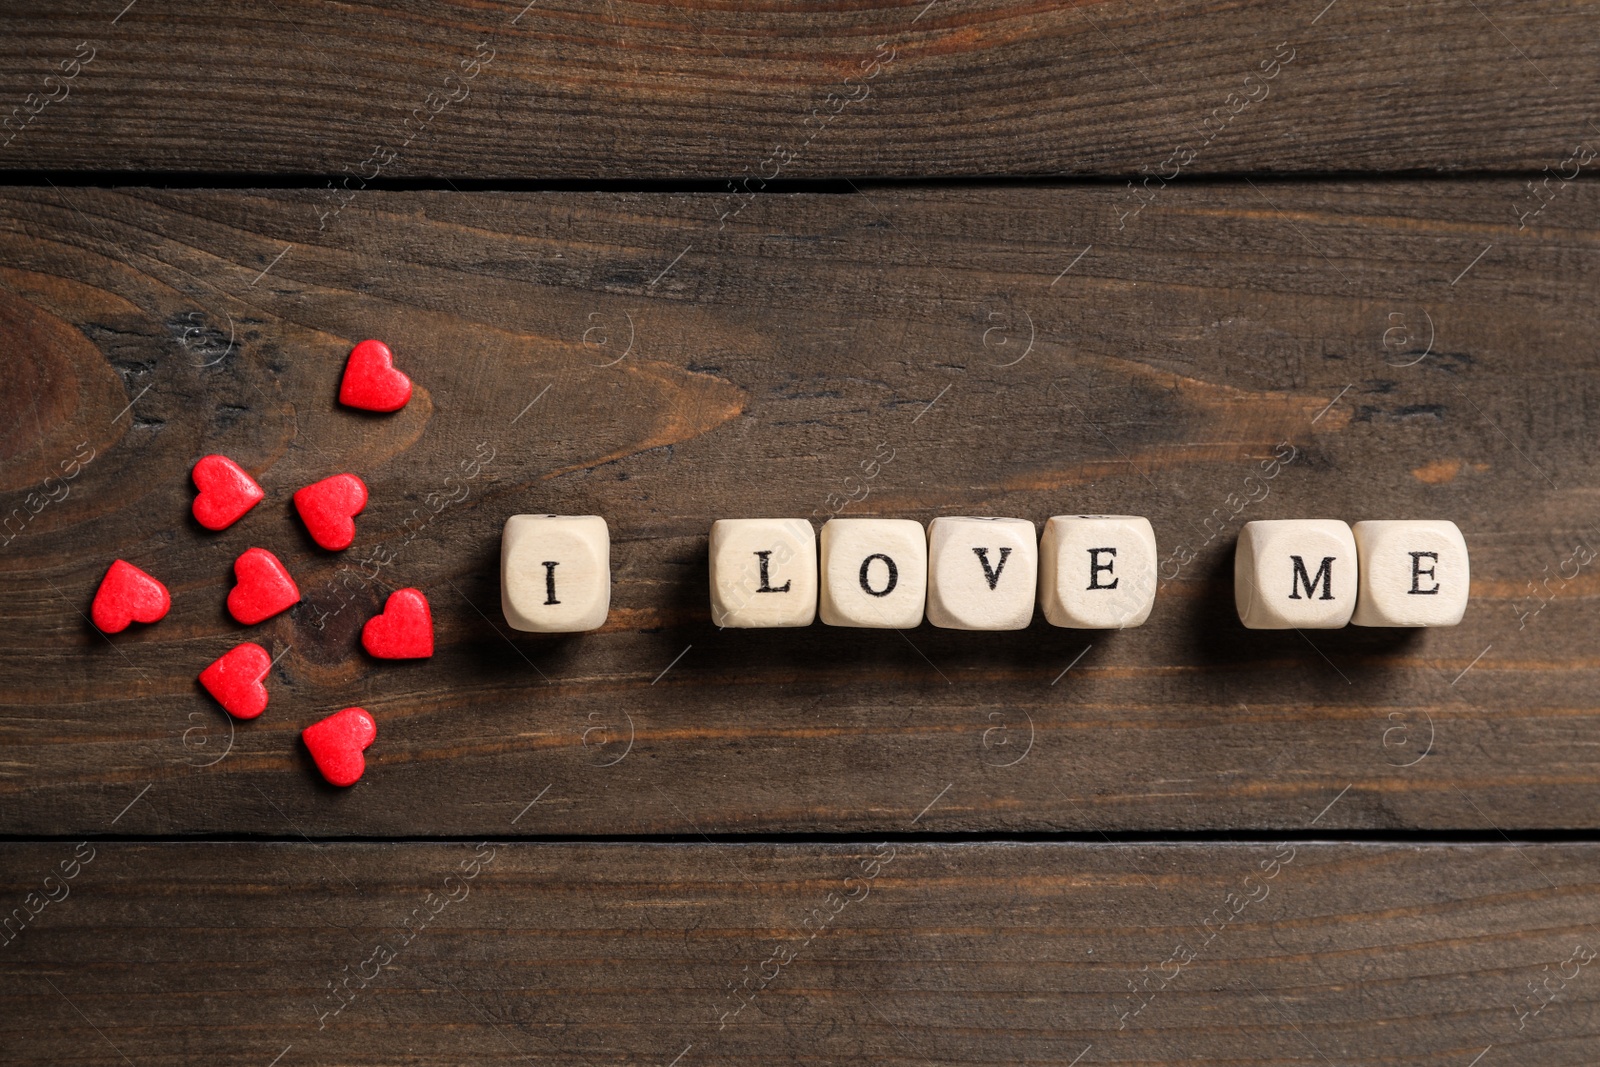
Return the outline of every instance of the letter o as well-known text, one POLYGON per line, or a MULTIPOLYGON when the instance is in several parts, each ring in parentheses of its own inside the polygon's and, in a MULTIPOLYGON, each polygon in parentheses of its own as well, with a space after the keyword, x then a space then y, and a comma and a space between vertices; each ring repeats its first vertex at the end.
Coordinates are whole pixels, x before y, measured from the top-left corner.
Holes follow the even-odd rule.
POLYGON ((859 580, 862 590, 869 595, 876 597, 885 597, 895 589, 898 579, 898 569, 892 558, 882 553, 875 553, 866 557, 862 562, 859 573, 859 580), (887 583, 881 591, 872 589, 869 579, 869 566, 875 560, 882 560, 887 568, 887 583))

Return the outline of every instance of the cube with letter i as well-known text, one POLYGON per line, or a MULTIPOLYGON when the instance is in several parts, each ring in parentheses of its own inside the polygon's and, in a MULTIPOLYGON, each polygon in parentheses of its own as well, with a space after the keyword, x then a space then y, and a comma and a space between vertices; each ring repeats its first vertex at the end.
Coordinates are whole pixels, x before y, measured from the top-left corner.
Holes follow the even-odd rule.
POLYGON ((709 542, 712 622, 723 628, 799 627, 810 625, 816 618, 818 596, 817 536, 809 521, 797 518, 781 519, 726 519, 713 522, 709 542))
POLYGON ((1350 526, 1339 520, 1307 520, 1260 520, 1246 523, 1239 536, 1235 555, 1234 586, 1237 612, 1246 629, 1337 629, 1349 624, 1356 603, 1358 583, 1358 553, 1350 526))
POLYGON ((1153 606, 1157 573, 1157 549, 1153 529, 1147 518, 1133 516, 1053 516, 1046 523, 1039 550, 1039 596, 1046 619, 1057 627, 1112 629, 1135 627, 1146 621, 1153 606))
POLYGON ((1352 622, 1358 626, 1442 627, 1458 625, 1464 615, 1469 593, 1469 569, 1467 547, 1461 531, 1453 522, 1442 520, 1383 520, 1357 522, 1352 529, 1360 562, 1359 590, 1352 622))
POLYGON ((510 516, 503 529, 501 571, 503 611, 509 625, 519 631, 548 632, 574 632, 598 629, 608 615, 611 587, 608 526, 601 516, 524 515, 510 516))
POLYGON ((821 569, 820 614, 826 625, 871 628, 914 628, 922 623, 926 598, 928 545, 921 523, 902 519, 834 518, 824 524, 821 535, 821 569))
POLYGON ((1025 519, 978 517, 936 517, 929 526, 927 619, 933 626, 969 630, 1013 630, 1026 628, 1031 623, 1037 587, 1038 549, 1033 523, 1025 519))

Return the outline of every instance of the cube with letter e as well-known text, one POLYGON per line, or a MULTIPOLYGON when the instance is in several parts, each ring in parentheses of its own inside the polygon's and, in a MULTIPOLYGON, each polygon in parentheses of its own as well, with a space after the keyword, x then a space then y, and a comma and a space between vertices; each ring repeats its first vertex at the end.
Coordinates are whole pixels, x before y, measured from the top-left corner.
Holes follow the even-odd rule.
POLYGON ((1444 520, 1375 520, 1358 522, 1352 527, 1360 563, 1359 591, 1352 623, 1362 626, 1415 627, 1442 627, 1458 625, 1464 615, 1469 593, 1469 568, 1466 541, 1455 523, 1444 520))
POLYGON ((1148 618, 1154 602, 1157 573, 1157 550, 1153 529, 1148 519, 1139 516, 1083 515, 1051 517, 1047 522, 1040 542, 1039 597, 1046 618, 1054 626, 1097 629, 1119 629, 1139 626, 1148 618))

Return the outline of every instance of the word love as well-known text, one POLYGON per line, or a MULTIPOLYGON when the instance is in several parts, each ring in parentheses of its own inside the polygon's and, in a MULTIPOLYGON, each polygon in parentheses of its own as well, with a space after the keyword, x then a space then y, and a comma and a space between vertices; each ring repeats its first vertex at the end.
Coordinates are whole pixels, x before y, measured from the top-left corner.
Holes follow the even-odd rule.
MULTIPOLYGON (((905 629, 922 624, 965 630, 1017 630, 1030 626, 1037 606, 1051 625, 1084 630, 1139 627, 1150 616, 1158 584, 1158 551, 1149 519, 1135 516, 1064 515, 1051 517, 1038 537, 1032 522, 1021 518, 939 517, 927 526, 904 519, 829 519, 818 534, 807 519, 727 519, 714 522, 708 539, 712 621, 724 628, 802 627, 820 619, 831 626, 905 629)), ((1343 522, 1314 519, 1256 521, 1244 525, 1235 552, 1235 603, 1241 623, 1251 629, 1454 626, 1463 617, 1470 589, 1466 541, 1454 523, 1441 520, 1343 522)), ((566 632, 597 629, 607 618, 610 594, 609 533, 600 516, 518 516, 507 521, 502 542, 502 605, 508 622, 519 631, 566 632)))
POLYGON ((926 620, 937 627, 967 630, 1016 630, 1030 626, 1038 599, 1048 620, 1058 626, 1116 628, 1139 626, 1151 611, 1156 584, 1157 546, 1149 520, 1131 516, 1057 516, 1048 521, 1041 539, 1030 520, 1012 518, 938 517, 924 530, 919 522, 889 519, 832 519, 823 526, 820 551, 811 525, 799 520, 720 520, 712 526, 710 544, 712 620, 722 627, 788 627, 810 625, 819 611, 827 625, 870 628, 910 628, 926 620))

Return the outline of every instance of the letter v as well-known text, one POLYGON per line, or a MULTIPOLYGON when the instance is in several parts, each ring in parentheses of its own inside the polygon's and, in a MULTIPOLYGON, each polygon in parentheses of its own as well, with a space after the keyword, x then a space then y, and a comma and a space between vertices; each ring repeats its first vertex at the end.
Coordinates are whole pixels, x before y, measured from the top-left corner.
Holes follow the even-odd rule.
POLYGON ((990 590, 995 590, 1011 549, 1008 545, 999 549, 1000 554, 999 563, 994 569, 990 568, 986 547, 974 547, 973 550, 980 560, 990 590))

